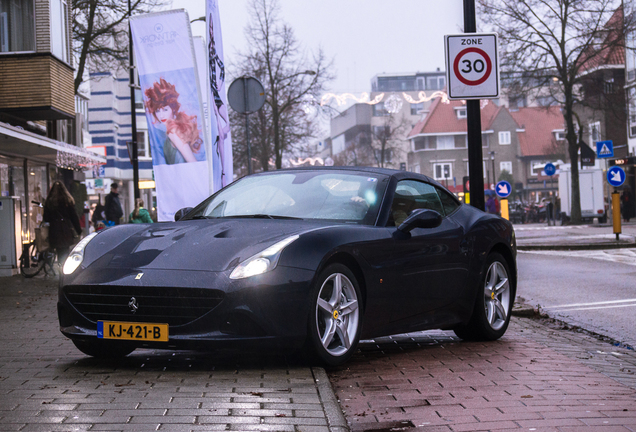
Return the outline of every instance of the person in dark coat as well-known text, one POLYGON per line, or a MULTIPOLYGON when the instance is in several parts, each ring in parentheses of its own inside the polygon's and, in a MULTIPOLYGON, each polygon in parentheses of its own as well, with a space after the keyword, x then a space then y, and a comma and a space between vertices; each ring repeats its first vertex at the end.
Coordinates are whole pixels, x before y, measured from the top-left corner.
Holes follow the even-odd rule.
POLYGON ((49 222, 49 243, 51 248, 55 249, 58 255, 58 261, 62 264, 69 252, 70 247, 75 244, 81 234, 81 229, 78 215, 75 209, 75 201, 61 181, 55 181, 45 201, 43 218, 45 222, 49 222))
POLYGON ((102 222, 103 223, 106 219, 105 210, 105 206, 101 204, 101 199, 99 199, 95 208, 92 215, 91 221, 96 231, 100 222, 102 222))
POLYGON ((118 183, 111 183, 111 192, 106 196, 105 201, 105 212, 106 218, 109 223, 108 225, 116 225, 120 224, 120 220, 123 215, 122 207, 119 199, 118 188, 118 183))

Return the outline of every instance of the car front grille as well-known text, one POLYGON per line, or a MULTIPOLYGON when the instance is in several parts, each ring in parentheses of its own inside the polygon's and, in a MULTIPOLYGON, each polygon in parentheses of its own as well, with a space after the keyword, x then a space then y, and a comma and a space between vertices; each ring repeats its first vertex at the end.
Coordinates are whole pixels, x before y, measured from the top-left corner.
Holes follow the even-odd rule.
POLYGON ((94 322, 101 321, 116 321, 166 323, 172 326, 185 325, 199 318, 213 309, 220 304, 224 297, 224 293, 218 290, 199 288, 143 287, 100 285, 98 286, 68 286, 63 289, 64 294, 72 306, 88 319, 94 322), (134 307, 128 304, 133 303, 138 307, 133 314, 134 307))

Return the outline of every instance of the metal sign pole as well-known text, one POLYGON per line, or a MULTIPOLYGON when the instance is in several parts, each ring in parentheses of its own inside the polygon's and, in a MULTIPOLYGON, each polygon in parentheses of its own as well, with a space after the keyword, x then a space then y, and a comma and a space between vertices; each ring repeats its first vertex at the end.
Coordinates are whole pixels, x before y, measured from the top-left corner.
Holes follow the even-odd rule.
MULTIPOLYGON (((130 72, 129 77, 130 84, 131 114, 131 131, 132 135, 131 139, 132 143, 131 160, 133 171, 134 195, 135 200, 140 198, 139 179, 138 150, 136 116, 135 86, 135 72, 133 52, 133 45, 131 28, 129 22, 129 68, 130 72)), ((129 18, 132 12, 131 0, 128 0, 128 8, 129 18)))
MULTIPOLYGON (((252 175, 251 151, 249 136, 249 111, 245 115, 246 122, 245 126, 246 130, 246 136, 247 154, 248 162, 247 160, 248 171, 248 175, 252 175)), ((243 84, 244 94, 245 107, 248 107, 248 95, 247 78, 243 77, 242 80, 243 84)))
MULTIPOLYGON (((483 170, 483 158, 481 128, 480 105, 480 100, 467 100, 467 127, 468 149, 470 188, 471 189, 470 204, 471 205, 481 210, 485 210, 483 170)), ((464 14, 464 33, 476 33, 476 25, 475 0, 463 0, 464 14)))

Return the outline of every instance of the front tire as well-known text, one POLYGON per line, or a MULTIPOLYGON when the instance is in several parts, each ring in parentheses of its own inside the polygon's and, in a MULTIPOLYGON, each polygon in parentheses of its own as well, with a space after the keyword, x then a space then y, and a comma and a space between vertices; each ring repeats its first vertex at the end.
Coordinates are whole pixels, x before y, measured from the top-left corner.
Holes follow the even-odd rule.
POLYGON ((496 340, 503 336, 509 324, 510 316, 514 300, 514 287, 509 277, 510 273, 507 261, 500 253, 491 253, 486 262, 484 276, 481 282, 480 287, 475 303, 472 316, 468 324, 454 329, 456 335, 465 340, 484 340, 489 341, 496 340))
POLYGON ((76 348, 86 355, 101 359, 118 359, 126 356, 133 352, 136 348, 118 342, 97 340, 91 341, 71 340, 76 347, 76 348))
POLYGON ((312 293, 312 300, 309 318, 309 336, 308 341, 312 352, 317 355, 321 362, 329 366, 337 366, 346 362, 356 350, 359 340, 362 321, 361 294, 358 282, 350 269, 341 264, 331 264, 320 273, 312 293))

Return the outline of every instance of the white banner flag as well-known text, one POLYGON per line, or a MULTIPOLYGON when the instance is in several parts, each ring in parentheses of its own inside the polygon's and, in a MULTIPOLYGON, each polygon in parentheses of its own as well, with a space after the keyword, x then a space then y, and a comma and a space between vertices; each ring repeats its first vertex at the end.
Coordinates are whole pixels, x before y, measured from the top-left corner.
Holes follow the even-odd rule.
POLYGON ((215 192, 233 181, 233 166, 232 145, 226 95, 224 57, 218 0, 207 0, 206 11, 206 21, 208 28, 208 45, 209 99, 211 107, 211 130, 214 193, 215 192))
POLYGON ((211 147, 205 123, 199 78, 196 69, 194 49, 188 15, 184 9, 136 16, 131 18, 134 52, 146 114, 157 193, 157 212, 159 221, 174 221, 174 214, 181 208, 195 206, 210 195, 210 171, 208 165, 208 152, 211 147))

